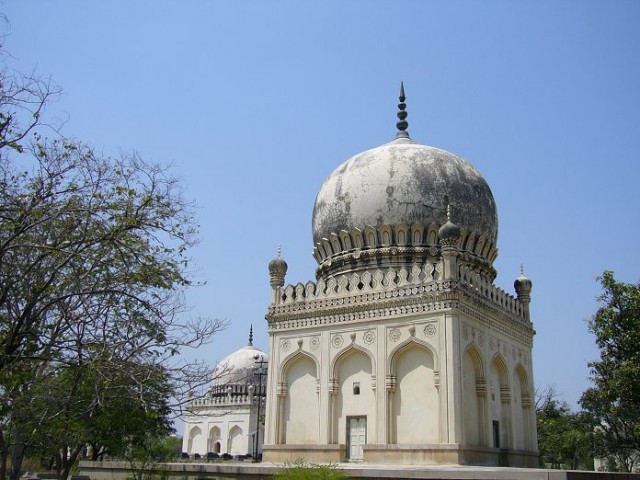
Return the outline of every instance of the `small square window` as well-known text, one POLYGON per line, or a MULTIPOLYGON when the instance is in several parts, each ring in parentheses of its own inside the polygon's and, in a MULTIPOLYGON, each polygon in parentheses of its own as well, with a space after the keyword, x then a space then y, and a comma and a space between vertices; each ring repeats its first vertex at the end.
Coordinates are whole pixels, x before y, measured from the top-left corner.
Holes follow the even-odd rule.
POLYGON ((355 395, 359 395, 360 393, 360 383, 358 382, 354 382, 353 385, 353 394, 355 395))

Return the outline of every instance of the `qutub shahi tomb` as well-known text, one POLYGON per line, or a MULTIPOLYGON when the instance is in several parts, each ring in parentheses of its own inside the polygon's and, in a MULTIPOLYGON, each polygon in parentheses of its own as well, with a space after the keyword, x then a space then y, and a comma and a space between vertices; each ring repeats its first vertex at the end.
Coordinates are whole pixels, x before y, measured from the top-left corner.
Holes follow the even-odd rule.
POLYGON ((312 218, 316 281, 285 286, 287 264, 280 255, 269 263, 271 299, 267 315, 270 356, 254 347, 250 333, 249 344, 220 362, 213 387, 205 398, 193 401, 186 419, 183 450, 192 455, 261 455, 265 462, 282 463, 303 458, 315 463, 346 462, 393 465, 470 465, 532 467, 538 466, 536 423, 533 401, 532 346, 534 331, 529 312, 532 283, 523 274, 514 281, 515 296, 495 287, 498 225, 496 204, 487 182, 469 162, 447 151, 415 143, 409 135, 404 91, 401 87, 396 139, 350 158, 332 172, 318 191, 312 218), (255 376, 255 362, 269 363, 267 383, 255 376))

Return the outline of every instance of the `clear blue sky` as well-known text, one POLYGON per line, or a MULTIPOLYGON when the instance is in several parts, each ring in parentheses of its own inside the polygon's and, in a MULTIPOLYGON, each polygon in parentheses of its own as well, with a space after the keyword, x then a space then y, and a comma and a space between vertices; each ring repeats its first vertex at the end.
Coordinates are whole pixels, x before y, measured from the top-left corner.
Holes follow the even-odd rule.
POLYGON ((280 243, 289 266, 288 283, 315 278, 310 224, 314 198, 325 177, 348 157, 393 139, 399 82, 405 81, 412 139, 457 153, 479 169, 493 190, 499 213, 498 285, 511 293, 522 262, 533 283, 532 317, 537 331, 534 354, 536 384, 553 385, 573 406, 588 383, 587 362, 598 355, 585 322, 596 310, 599 290, 595 277, 605 269, 614 270, 619 280, 640 280, 640 221, 640 2, 636 1, 344 1, 69 1, 6 0, 0 4, 10 23, 5 49, 14 56, 10 67, 49 75, 65 89, 62 98, 48 109, 49 116, 69 119, 63 132, 88 141, 106 153, 135 150, 150 161, 173 164, 199 208, 202 242, 192 253, 198 267, 198 278, 208 284, 189 295, 193 313, 232 319, 229 330, 195 354, 213 363, 246 343, 249 326, 253 322, 257 347, 268 348, 265 315, 270 296, 267 265, 280 243))

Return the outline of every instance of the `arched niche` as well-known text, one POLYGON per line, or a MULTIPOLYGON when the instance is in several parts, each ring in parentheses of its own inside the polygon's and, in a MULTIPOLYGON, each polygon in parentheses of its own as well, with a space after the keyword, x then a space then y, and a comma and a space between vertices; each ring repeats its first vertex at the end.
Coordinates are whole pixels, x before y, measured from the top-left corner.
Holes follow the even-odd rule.
POLYGON ((466 445, 477 446, 485 446, 486 444, 484 413, 487 390, 482 353, 478 346, 472 343, 465 349, 462 359, 462 417, 464 441, 466 445))
POLYGON ((533 450, 531 435, 532 428, 531 424, 532 412, 532 403, 528 377, 525 367, 521 364, 517 364, 514 370, 513 377, 513 409, 514 417, 513 421, 514 427, 514 448, 521 450, 533 450))
POLYGON ((332 380, 333 389, 332 396, 332 434, 334 443, 348 444, 347 422, 349 417, 357 417, 364 418, 367 431, 366 437, 370 439, 374 437, 376 402, 375 393, 372 382, 372 375, 375 369, 373 360, 368 351, 351 346, 339 355, 335 360, 331 370, 333 375, 332 380))
POLYGON ((509 448, 512 442, 511 429, 511 395, 507 365, 505 358, 499 353, 493 357, 490 367, 489 397, 490 407, 491 435, 491 441, 490 446, 497 448, 509 448))
POLYGON ((436 369, 436 357, 430 347, 426 344, 414 340, 405 343, 392 353, 389 364, 389 376, 395 378, 395 388, 388 397, 389 404, 390 430, 390 440, 400 445, 439 443, 440 416, 439 411, 439 396, 435 373, 436 369), (420 424, 420 428, 415 427, 420 424))
POLYGON ((241 455, 246 453, 247 448, 246 442, 243 441, 243 431, 241 427, 235 424, 229 431, 229 444, 228 453, 232 455, 241 455))
POLYGON ((284 441, 289 444, 318 444, 319 402, 317 387, 318 371, 316 360, 306 353, 299 352, 289 357, 283 367, 282 378, 287 387, 287 391, 283 406, 284 412, 284 441))
POLYGON ((207 452, 212 452, 219 453, 220 444, 219 441, 221 437, 221 429, 217 426, 213 426, 210 430, 208 439, 208 443, 207 452), (216 442, 218 445, 218 451, 216 452, 215 448, 216 442))
POLYGON ((202 437, 202 431, 199 426, 195 426, 189 431, 188 444, 188 453, 192 454, 193 453, 202 453, 198 451, 198 450, 202 437))

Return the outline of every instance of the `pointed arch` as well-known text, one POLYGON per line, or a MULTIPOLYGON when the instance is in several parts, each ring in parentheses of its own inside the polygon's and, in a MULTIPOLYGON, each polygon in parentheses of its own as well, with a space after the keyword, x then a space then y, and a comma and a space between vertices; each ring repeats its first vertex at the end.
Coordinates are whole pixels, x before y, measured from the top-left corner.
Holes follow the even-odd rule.
POLYGON ((308 358, 313 361, 316 368, 316 371, 320 372, 320 365, 318 360, 315 356, 308 352, 303 350, 297 349, 299 350, 294 351, 285 357, 284 358, 281 363, 282 367, 281 368, 282 377, 284 378, 286 372, 290 365, 295 362, 297 357, 303 356, 308 358))
POLYGON ((194 426, 189 432, 187 451, 189 454, 196 453, 203 453, 199 451, 200 443, 202 439, 202 429, 198 426, 194 426))
POLYGON ((525 367, 522 362, 518 362, 515 367, 514 371, 515 377, 514 375, 514 380, 517 378, 526 389, 526 393, 530 393, 530 388, 529 384, 528 375, 525 367))
POLYGON ((371 248, 375 248, 378 244, 378 233, 375 227, 370 225, 366 225, 364 232, 365 241, 367 247, 371 248))
POLYGON ((466 347, 465 353, 468 353, 474 362, 475 373, 477 378, 485 379, 485 371, 483 357, 480 348, 474 343, 476 342, 472 342, 466 347))
POLYGON ((406 225, 402 224, 398 224, 394 226, 394 230, 397 246, 403 246, 407 245, 410 241, 410 234, 409 229, 406 225))
POLYGON ((424 348, 433 356, 434 366, 434 370, 439 371, 439 360, 435 351, 431 345, 426 342, 411 336, 410 338, 402 342, 391 351, 388 357, 387 368, 387 374, 395 374, 395 369, 394 362, 397 362, 398 355, 401 355, 403 350, 411 348, 414 346, 424 348))
POLYGON ((498 448, 511 448, 513 439, 512 428, 511 399, 511 392, 509 374, 506 359, 498 352, 492 359, 490 366, 490 377, 489 387, 490 395, 490 410, 492 429, 492 439, 491 446, 498 448))
POLYGON ((278 397, 283 418, 282 443, 303 444, 317 444, 319 440, 319 421, 320 416, 319 403, 318 379, 320 369, 316 358, 304 351, 299 350, 286 358, 282 364, 280 385, 286 393, 284 398, 278 397))
POLYGON ((352 242, 350 234, 345 230, 344 229, 339 232, 339 236, 342 244, 343 246, 343 250, 348 251, 352 249, 352 242))
POLYGON ((242 428, 238 425, 234 425, 229 431, 229 440, 228 453, 232 455, 241 455, 246 453, 246 446, 243 441, 243 432, 242 428))
POLYGON ((424 243, 423 239, 424 235, 424 226, 420 224, 413 224, 410 229, 411 233, 411 244, 414 246, 422 246, 424 243))
POLYGON ((432 223, 428 225, 427 230, 427 245, 430 246, 437 246, 438 242, 438 226, 434 223, 432 223))
POLYGON ((348 444, 347 427, 348 417, 366 417, 367 438, 375 438, 376 419, 376 402, 373 375, 375 371, 374 361, 370 353, 361 347, 350 345, 339 354, 334 360, 330 371, 332 376, 330 380, 333 388, 331 414, 331 436, 334 443, 348 444))
POLYGON ((220 453, 219 451, 220 445, 221 431, 218 426, 214 425, 210 430, 208 440, 207 452, 211 452, 220 453), (216 443, 218 446, 218 451, 216 451, 216 443))
POLYGON ((413 337, 404 342, 391 352, 388 362, 388 377, 395 386, 389 393, 388 413, 390 421, 390 443, 396 443, 402 445, 436 443, 440 443, 440 404, 437 380, 437 356, 431 346, 413 337), (419 424, 421 428, 414 428, 419 424))
POLYGON ((376 371, 376 366, 375 359, 372 353, 368 350, 358 345, 354 344, 349 344, 340 352, 336 355, 331 363, 330 370, 330 378, 338 378, 337 369, 339 366, 339 364, 349 356, 357 352, 364 354, 370 360, 371 366, 371 371, 374 372, 376 371))
POLYGON ((485 407, 486 401, 486 385, 485 372, 483 358, 481 351, 477 345, 472 342, 464 351, 462 357, 462 413, 463 435, 464 441, 467 445, 476 446, 486 446, 487 442, 486 437, 485 407))
POLYGON ((522 363, 518 363, 515 367, 513 373, 513 411, 514 417, 513 421, 514 425, 514 448, 525 450, 534 450, 533 446, 534 442, 532 438, 534 429, 532 424, 533 422, 532 403, 530 387, 527 371, 522 363))
POLYGON ((501 353, 496 353, 493 357, 491 363, 492 369, 495 368, 498 374, 500 381, 499 383, 500 387, 508 387, 510 384, 508 372, 507 363, 504 357, 501 353))
POLYGON ((390 246, 394 243, 392 229, 389 225, 385 224, 380 226, 378 230, 378 234, 379 242, 382 246, 390 246))

